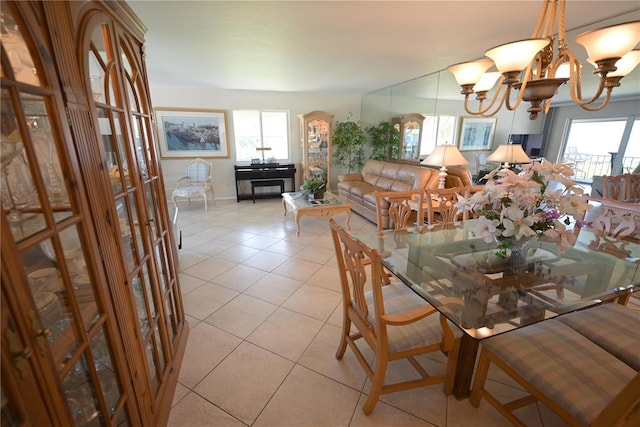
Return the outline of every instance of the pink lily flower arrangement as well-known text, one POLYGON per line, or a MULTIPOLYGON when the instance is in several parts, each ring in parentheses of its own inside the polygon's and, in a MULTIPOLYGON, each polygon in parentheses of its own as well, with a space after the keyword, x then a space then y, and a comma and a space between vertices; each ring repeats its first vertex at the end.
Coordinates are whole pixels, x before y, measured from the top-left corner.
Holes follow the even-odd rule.
POLYGON ((564 252, 568 246, 575 243, 577 236, 571 225, 580 224, 590 206, 582 188, 571 179, 573 172, 571 164, 563 163, 555 164, 543 159, 523 166, 521 172, 517 174, 510 170, 494 170, 484 177, 489 179, 482 191, 477 192, 467 198, 460 197, 457 206, 458 210, 469 212, 478 218, 473 231, 476 235, 484 238, 488 242, 498 240, 499 255, 506 256, 506 250, 517 241, 528 240, 536 236, 545 241, 556 243, 559 251, 564 252))

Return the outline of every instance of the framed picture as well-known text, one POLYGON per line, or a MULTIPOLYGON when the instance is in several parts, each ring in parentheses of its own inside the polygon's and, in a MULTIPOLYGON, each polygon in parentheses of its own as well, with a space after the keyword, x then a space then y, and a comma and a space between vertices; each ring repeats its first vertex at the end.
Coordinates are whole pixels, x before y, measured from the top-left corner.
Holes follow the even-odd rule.
POLYGON ((229 158, 230 154, 226 130, 227 126, 226 113, 222 110, 184 109, 154 108, 156 117, 161 155, 164 158, 201 157, 229 158))
POLYGON ((461 126, 459 134, 459 142, 458 144, 460 151, 483 150, 491 150, 494 137, 497 119, 496 117, 485 118, 463 117, 461 121, 461 126))

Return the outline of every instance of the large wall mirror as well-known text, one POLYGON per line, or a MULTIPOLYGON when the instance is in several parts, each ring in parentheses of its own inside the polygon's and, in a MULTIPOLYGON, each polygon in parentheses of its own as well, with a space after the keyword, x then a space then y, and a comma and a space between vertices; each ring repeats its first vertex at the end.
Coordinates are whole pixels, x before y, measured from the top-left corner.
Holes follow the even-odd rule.
MULTIPOLYGON (((384 121, 391 124, 400 117, 412 114, 424 115, 417 157, 414 150, 402 145, 403 141, 399 138, 398 147, 391 151, 390 159, 415 163, 429 155, 436 145, 448 144, 459 146, 462 124, 465 118, 473 117, 465 111, 463 94, 452 73, 447 70, 442 70, 363 95, 361 119, 363 127, 375 126, 384 121)), ((544 139, 535 147, 536 153, 553 161, 563 159, 563 130, 567 125, 565 116, 598 118, 629 114, 628 107, 624 108, 611 104, 599 112, 585 112, 570 101, 568 84, 561 87, 553 102, 552 107, 558 107, 555 116, 541 114, 537 120, 530 120, 525 102, 515 112, 502 108, 496 115, 495 131, 489 148, 484 150, 463 150, 463 154, 470 164, 470 169, 475 169, 479 158, 494 150, 497 146, 508 142, 511 136, 544 135, 544 139)), ((618 23, 638 20, 637 11, 595 23, 590 26, 567 32, 567 38, 571 49, 579 56, 584 68, 588 66, 584 49, 573 42, 577 35, 586 31, 618 23)), ((640 100, 640 66, 623 79, 621 87, 614 88, 612 101, 640 100)), ((595 94, 596 79, 587 69, 583 74, 583 98, 595 94)), ((471 99, 471 106, 477 107, 475 99, 471 99)), ((473 58, 460 58, 466 61, 473 58)), ((478 54, 483 55, 480 47, 478 54)))

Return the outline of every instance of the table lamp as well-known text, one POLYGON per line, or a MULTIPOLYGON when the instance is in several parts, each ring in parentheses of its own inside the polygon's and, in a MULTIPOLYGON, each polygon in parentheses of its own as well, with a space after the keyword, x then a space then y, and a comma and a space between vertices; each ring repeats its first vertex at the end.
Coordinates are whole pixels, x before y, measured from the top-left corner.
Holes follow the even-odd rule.
POLYGON ((445 181, 447 174, 447 166, 469 165, 469 163, 460 152, 456 146, 446 145, 436 146, 431 154, 421 162, 421 164, 435 166, 440 166, 438 189, 445 189, 445 181))
POLYGON ((528 163, 532 161, 527 155, 520 144, 514 144, 510 140, 509 143, 504 145, 500 145, 493 153, 486 158, 487 161, 499 162, 504 164, 502 170, 504 171, 509 169, 510 164, 517 163, 528 163))

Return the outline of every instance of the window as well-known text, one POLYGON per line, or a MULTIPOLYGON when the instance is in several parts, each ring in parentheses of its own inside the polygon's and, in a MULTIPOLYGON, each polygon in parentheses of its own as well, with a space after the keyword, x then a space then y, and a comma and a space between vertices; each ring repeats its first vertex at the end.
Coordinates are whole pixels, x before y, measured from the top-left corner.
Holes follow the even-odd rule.
POLYGON ((583 182, 591 182, 593 176, 608 175, 613 175, 632 172, 640 163, 640 119, 632 117, 616 119, 584 120, 574 120, 570 123, 568 135, 564 146, 563 161, 574 163, 575 179, 583 182))
POLYGON ((236 161, 250 161, 256 158, 266 161, 271 158, 285 161, 289 159, 288 112, 280 111, 237 110, 233 112, 233 122, 235 139, 236 161), (270 150, 261 151, 257 148, 270 148, 270 150))
POLYGON ((455 133, 456 116, 450 116, 442 115, 438 116, 434 115, 425 115, 421 142, 420 147, 420 154, 421 158, 429 155, 437 145, 445 145, 443 144, 455 145, 454 137, 455 133))

